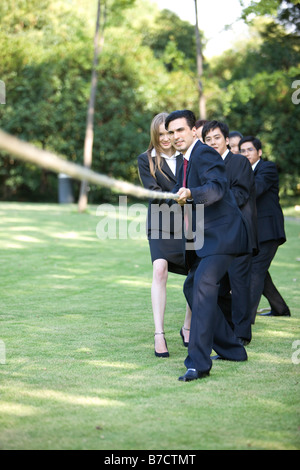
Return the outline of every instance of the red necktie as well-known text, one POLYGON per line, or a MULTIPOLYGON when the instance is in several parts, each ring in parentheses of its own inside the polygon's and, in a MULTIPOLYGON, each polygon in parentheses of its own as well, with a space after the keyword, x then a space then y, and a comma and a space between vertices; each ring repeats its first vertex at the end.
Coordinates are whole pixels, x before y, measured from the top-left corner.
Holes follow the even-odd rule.
MULTIPOLYGON (((183 177, 183 187, 186 187, 186 176, 188 164, 188 160, 184 158, 184 163, 183 161, 184 169, 183 167, 184 172, 183 177)), ((188 234, 188 232, 189 222, 188 215, 185 211, 184 214, 184 218, 186 230, 186 234, 188 234)))
POLYGON ((183 187, 186 187, 186 171, 187 173, 188 160, 184 158, 184 163, 183 161, 184 169, 183 167, 184 172, 183 177, 183 187))

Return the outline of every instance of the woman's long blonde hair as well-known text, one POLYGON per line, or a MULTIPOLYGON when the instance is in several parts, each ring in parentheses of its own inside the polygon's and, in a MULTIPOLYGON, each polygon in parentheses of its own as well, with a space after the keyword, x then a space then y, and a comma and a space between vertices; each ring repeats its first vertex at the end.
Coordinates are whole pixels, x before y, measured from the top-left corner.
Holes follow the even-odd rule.
POLYGON ((147 151, 147 156, 148 154, 150 172, 153 177, 156 178, 155 173, 158 169, 168 180, 168 176, 163 173, 161 167, 163 162, 163 158, 161 156, 161 149, 159 141, 159 129, 160 125, 165 123, 168 113, 162 112, 155 116, 151 122, 150 131, 150 142, 147 151), (155 160, 151 155, 152 149, 155 149, 156 156, 155 160))

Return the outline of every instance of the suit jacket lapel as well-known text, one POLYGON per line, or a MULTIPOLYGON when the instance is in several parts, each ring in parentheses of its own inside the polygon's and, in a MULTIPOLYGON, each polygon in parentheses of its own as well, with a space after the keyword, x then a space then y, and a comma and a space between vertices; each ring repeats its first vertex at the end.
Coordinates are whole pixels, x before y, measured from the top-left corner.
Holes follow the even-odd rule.
POLYGON ((259 167, 261 166, 262 160, 260 159, 256 166, 254 170, 254 174, 257 172, 259 167))
POLYGON ((199 140, 194 146, 189 159, 189 163, 187 167, 186 180, 187 182, 189 174, 191 167, 191 165, 193 154, 195 150, 199 146, 200 142, 199 140))
POLYGON ((171 170, 167 162, 163 158, 162 170, 169 178, 175 182, 178 180, 171 170))
POLYGON ((179 175, 179 171, 181 166, 183 162, 183 156, 184 155, 180 154, 178 156, 177 154, 176 161, 176 174, 175 176, 177 182, 177 180, 179 175))
POLYGON ((229 151, 224 160, 223 160, 225 164, 226 165, 227 165, 232 157, 232 155, 233 155, 231 151, 229 151))

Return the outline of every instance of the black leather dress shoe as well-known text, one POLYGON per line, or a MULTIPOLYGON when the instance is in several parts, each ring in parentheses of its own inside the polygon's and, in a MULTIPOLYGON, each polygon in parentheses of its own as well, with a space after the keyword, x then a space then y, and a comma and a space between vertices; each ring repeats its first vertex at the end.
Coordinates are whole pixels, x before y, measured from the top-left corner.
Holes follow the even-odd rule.
POLYGON ((271 311, 266 312, 258 313, 258 315, 263 316, 275 316, 273 317, 281 316, 285 316, 290 317, 291 315, 290 310, 288 310, 285 312, 281 314, 276 313, 271 310, 271 311))
POLYGON ((179 379, 177 380, 187 382, 203 378, 208 376, 209 375, 209 371, 207 372, 200 372, 195 369, 188 369, 184 376, 179 377, 179 379))

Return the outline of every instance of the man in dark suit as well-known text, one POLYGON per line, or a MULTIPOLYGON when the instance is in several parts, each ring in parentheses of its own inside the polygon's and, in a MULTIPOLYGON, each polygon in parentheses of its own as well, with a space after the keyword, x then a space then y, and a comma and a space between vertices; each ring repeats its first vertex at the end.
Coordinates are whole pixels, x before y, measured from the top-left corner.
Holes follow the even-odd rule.
POLYGON ((239 342, 218 306, 219 282, 227 271, 235 256, 252 251, 251 250, 245 221, 229 188, 224 163, 218 152, 204 144, 196 137, 195 118, 194 114, 188 110, 179 110, 172 113, 167 117, 165 125, 169 133, 171 141, 177 150, 184 155, 184 163, 180 170, 177 184, 172 191, 179 195, 178 204, 191 206, 192 220, 188 221, 192 224, 194 238, 192 246, 186 243, 185 254, 189 272, 184 285, 184 292, 192 311, 191 331, 187 357, 184 362, 187 370, 184 376, 178 378, 182 381, 189 381, 201 378, 208 375, 212 366, 211 353, 213 349, 220 358, 236 361, 247 361, 247 354, 243 345, 239 342), (204 218, 197 217, 197 210, 199 206, 204 206, 204 218))
MULTIPOLYGON (((238 206, 246 219, 249 226, 249 231, 251 238, 253 253, 256 253, 258 245, 257 234, 256 205, 255 185, 253 172, 250 163, 243 155, 237 154, 233 154, 229 149, 229 129, 227 124, 215 120, 206 123, 203 128, 202 132, 203 140, 206 144, 214 148, 221 156, 225 164, 226 172, 230 188, 234 195, 238 206)), ((250 287, 252 254, 250 253, 242 256, 236 257, 230 266, 228 272, 221 282, 219 297, 219 305, 233 328, 237 337, 245 345, 249 344, 252 338, 251 325, 250 292, 250 287)))
MULTIPOLYGON (((248 158, 254 172, 256 191, 257 221, 258 231, 259 251, 257 255, 253 257, 251 272, 251 287, 250 291, 251 305, 251 313, 252 323, 254 323, 258 306, 265 287, 270 282, 268 270, 279 246, 286 241, 283 215, 279 200, 279 181, 276 166, 273 162, 261 160, 262 148, 261 141, 252 135, 242 138, 239 144, 240 152, 248 158)), ((285 315, 290 315, 288 310, 285 315)))

